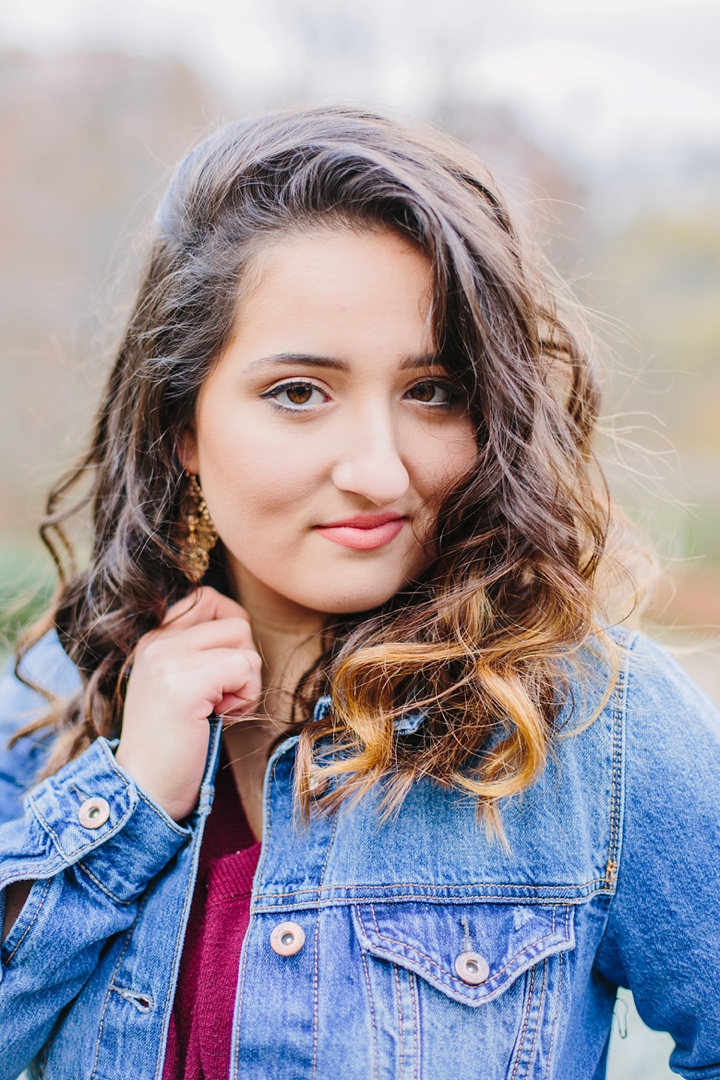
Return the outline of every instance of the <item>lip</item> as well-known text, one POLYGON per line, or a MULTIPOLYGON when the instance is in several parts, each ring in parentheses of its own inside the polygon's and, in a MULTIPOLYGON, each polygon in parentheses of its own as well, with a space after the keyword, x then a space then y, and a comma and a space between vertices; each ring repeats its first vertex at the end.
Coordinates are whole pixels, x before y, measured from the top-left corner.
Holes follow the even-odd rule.
POLYGON ((327 539, 342 546, 357 550, 374 550, 385 546, 397 537, 407 521, 407 516, 391 513, 383 514, 359 514, 350 518, 334 521, 328 524, 315 526, 314 530, 327 539))

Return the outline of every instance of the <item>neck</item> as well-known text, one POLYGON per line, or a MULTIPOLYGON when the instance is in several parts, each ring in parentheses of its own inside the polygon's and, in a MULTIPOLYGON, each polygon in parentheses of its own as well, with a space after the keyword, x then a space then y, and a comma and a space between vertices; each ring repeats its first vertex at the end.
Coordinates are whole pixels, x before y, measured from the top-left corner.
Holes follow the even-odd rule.
POLYGON ((228 561, 236 596, 250 617, 255 642, 263 662, 264 707, 266 712, 275 722, 288 723, 291 717, 292 700, 295 687, 303 674, 320 656, 322 649, 322 633, 326 618, 323 614, 300 606, 271 590, 251 574, 228 553, 228 561))

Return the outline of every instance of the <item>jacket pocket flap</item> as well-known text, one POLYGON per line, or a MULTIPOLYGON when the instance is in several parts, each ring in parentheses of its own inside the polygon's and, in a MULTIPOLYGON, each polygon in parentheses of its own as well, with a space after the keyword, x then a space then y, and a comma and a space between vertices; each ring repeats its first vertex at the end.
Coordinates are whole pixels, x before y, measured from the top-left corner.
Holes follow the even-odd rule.
POLYGON ((501 995, 518 976, 546 957, 574 948, 574 907, 566 905, 513 905, 481 903, 456 905, 399 903, 395 904, 362 904, 353 908, 356 930, 363 948, 372 955, 413 971, 446 995, 469 1005, 480 1005, 501 995))

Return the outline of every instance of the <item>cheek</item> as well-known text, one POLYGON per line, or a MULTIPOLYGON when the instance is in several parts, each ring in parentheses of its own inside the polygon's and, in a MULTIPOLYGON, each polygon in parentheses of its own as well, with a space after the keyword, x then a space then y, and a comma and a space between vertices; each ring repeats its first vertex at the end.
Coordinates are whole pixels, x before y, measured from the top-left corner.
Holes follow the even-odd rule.
POLYGON ((274 521, 296 512, 323 480, 323 464, 312 451, 312 446, 295 443, 289 445, 275 434, 263 438, 256 433, 251 437, 247 434, 255 425, 249 424, 233 429, 218 427, 224 433, 222 439, 209 434, 199 441, 199 462, 201 481, 210 513, 223 540, 232 548, 236 543, 257 535, 256 529, 270 527, 274 521))
POLYGON ((427 433, 417 440, 412 452, 414 483, 423 499, 431 503, 445 494, 449 488, 455 485, 472 466, 477 457, 477 449, 475 431, 470 423, 463 422, 441 433, 427 433))

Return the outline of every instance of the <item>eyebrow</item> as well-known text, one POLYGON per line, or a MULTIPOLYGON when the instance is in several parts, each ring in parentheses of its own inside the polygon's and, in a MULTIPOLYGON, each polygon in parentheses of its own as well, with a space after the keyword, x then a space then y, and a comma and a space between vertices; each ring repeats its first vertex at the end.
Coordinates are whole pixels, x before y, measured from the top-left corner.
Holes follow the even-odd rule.
MULTIPOLYGON (((350 365, 346 362, 336 358, 311 354, 293 353, 279 353, 253 361, 247 366, 247 371, 263 366, 278 366, 292 364, 300 366, 346 371, 350 370, 350 365)), ((414 370, 442 366, 435 355, 408 356, 400 365, 400 370, 414 370)))

